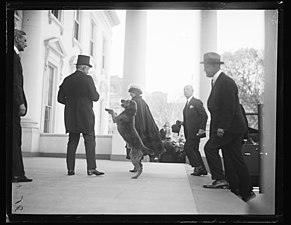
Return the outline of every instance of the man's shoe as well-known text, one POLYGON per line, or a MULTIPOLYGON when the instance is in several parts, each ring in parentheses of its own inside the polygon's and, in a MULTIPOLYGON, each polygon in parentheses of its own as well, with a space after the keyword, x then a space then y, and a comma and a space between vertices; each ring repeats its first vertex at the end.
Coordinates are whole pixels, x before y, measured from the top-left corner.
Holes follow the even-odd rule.
POLYGON ((201 170, 199 171, 198 171, 191 173, 191 175, 196 176, 207 175, 207 173, 208 175, 207 170, 201 170))
POLYGON ((241 197, 240 192, 238 188, 231 188, 230 190, 231 192, 239 197, 241 197))
POLYGON ((97 171, 96 169, 94 170, 88 170, 87 173, 89 176, 96 175, 96 176, 101 175, 105 174, 104 173, 104 172, 97 171))
POLYGON ((227 189, 228 187, 228 182, 224 180, 215 180, 212 184, 204 185, 202 186, 205 188, 219 189, 223 188, 221 189, 227 189))
POLYGON ((72 176, 70 175, 75 175, 75 172, 72 170, 68 170, 68 174, 66 175, 72 176))
POLYGON ((198 166, 200 167, 195 167, 193 174, 192 172, 191 175, 196 176, 207 175, 207 171, 204 166, 198 166))
POLYGON ((133 173, 138 171, 134 168, 134 169, 129 170, 129 172, 133 172, 133 173))
POLYGON ((249 194, 242 196, 242 200, 246 202, 247 202, 256 197, 256 195, 252 190, 249 194))
POLYGON ((28 178, 25 176, 15 176, 12 178, 12 182, 14 183, 21 182, 32 182, 32 179, 28 178))
POLYGON ((159 162, 159 157, 155 156, 157 157, 154 157, 153 161, 155 162, 159 162))

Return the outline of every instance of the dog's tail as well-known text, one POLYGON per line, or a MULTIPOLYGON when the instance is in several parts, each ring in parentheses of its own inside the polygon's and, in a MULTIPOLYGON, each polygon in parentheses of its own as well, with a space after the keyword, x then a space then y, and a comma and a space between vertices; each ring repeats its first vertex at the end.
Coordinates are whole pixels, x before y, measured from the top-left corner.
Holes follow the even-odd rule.
POLYGON ((147 155, 153 155, 154 153, 155 152, 151 149, 145 146, 142 147, 142 152, 147 155))

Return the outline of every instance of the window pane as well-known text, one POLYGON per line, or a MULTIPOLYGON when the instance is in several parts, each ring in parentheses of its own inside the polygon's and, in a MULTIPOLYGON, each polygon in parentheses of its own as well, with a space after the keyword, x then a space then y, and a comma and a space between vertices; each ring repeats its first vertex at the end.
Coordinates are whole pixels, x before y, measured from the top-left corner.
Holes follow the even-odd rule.
POLYGON ((59 19, 59 10, 51 10, 52 14, 58 19, 59 19))
POLYGON ((46 86, 45 91, 46 91, 45 95, 46 97, 45 101, 45 105, 44 126, 44 133, 48 133, 52 131, 51 130, 52 112, 53 96, 54 78, 55 68, 51 66, 48 67, 48 72, 46 81, 45 86, 46 86))
POLYGON ((95 25, 92 21, 91 26, 91 39, 94 40, 94 38, 95 34, 94 36, 95 30, 95 25))
POLYGON ((75 39, 79 40, 79 25, 76 21, 75 24, 74 37, 75 39))
POLYGON ((105 39, 103 39, 103 49, 102 50, 104 56, 106 49, 106 44, 107 44, 105 39))
POLYGON ((80 11, 78 10, 76 10, 76 15, 75 13, 76 16, 75 18, 78 22, 80 19, 80 11))
POLYGON ((105 69, 105 56, 103 54, 102 59, 102 68, 105 69))
POLYGON ((49 133, 50 129, 50 120, 51 108, 47 106, 45 107, 45 111, 44 126, 44 133, 49 133))
POLYGON ((48 85, 48 106, 52 106, 53 92, 53 81, 54 69, 52 67, 48 67, 50 68, 49 70, 48 85))
POLYGON ((93 56, 95 55, 93 55, 94 53, 94 44, 91 40, 90 42, 90 55, 93 56))

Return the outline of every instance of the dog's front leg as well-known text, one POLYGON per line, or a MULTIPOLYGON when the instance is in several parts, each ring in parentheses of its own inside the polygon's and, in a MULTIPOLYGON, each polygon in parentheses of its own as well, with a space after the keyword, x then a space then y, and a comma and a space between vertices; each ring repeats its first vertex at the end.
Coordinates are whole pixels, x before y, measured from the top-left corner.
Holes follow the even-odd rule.
POLYGON ((113 109, 111 109, 105 108, 105 112, 106 110, 111 116, 114 124, 115 122, 116 124, 116 119, 117 113, 115 113, 113 109))
POLYGON ((113 114, 111 114, 113 122, 114 123, 118 122, 117 121, 116 117, 117 119, 117 114, 115 113, 113 114))

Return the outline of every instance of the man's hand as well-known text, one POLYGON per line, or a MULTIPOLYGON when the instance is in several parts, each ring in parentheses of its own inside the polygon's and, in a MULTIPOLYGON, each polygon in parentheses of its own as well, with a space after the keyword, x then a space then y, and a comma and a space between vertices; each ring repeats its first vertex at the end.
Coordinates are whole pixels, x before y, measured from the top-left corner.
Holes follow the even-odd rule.
POLYGON ((204 129, 199 129, 197 135, 196 133, 197 137, 202 138, 206 137, 206 133, 204 129))
POLYGON ((24 104, 21 104, 19 107, 19 116, 21 116, 25 115, 26 111, 26 108, 24 104))
POLYGON ((199 129, 197 135, 200 136, 198 135, 202 135, 206 132, 205 131, 204 129, 199 129))
POLYGON ((218 128, 217 130, 217 134, 219 137, 223 137, 224 133, 224 129, 218 128))

